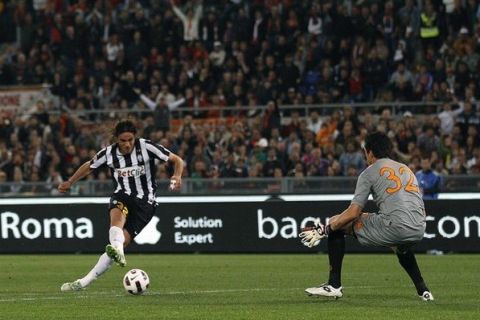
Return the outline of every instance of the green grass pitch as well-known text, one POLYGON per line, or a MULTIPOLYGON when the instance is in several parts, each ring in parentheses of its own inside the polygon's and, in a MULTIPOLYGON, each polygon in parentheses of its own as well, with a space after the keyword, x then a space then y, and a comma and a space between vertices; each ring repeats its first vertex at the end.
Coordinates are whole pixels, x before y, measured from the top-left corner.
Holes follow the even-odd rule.
POLYGON ((417 259, 424 276, 436 300, 426 304, 418 298, 408 276, 401 268, 393 254, 373 255, 345 255, 343 270, 344 297, 338 300, 307 297, 302 290, 306 287, 319 284, 327 278, 327 256, 323 254, 301 255, 247 255, 220 254, 216 255, 171 255, 163 254, 147 255, 127 254, 127 268, 115 266, 87 289, 80 292, 61 293, 59 289, 62 282, 74 280, 86 273, 97 260, 98 255, 0 255, 0 319, 160 319, 322 319, 405 319, 480 319, 480 255, 450 255, 436 256, 418 255, 417 259), (152 283, 148 292, 142 296, 132 296, 125 292, 122 285, 123 274, 131 268, 141 268, 149 274, 152 283))

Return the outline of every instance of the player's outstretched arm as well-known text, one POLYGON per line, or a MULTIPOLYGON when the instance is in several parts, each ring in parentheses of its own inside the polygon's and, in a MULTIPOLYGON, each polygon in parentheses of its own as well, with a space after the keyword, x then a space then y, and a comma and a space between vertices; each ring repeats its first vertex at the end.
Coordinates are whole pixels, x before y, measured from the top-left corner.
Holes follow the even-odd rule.
POLYGON ((180 157, 173 153, 170 153, 169 157, 169 161, 173 162, 174 166, 174 173, 171 178, 170 187, 171 190, 179 190, 181 186, 182 182, 182 175, 184 166, 184 162, 183 161, 180 157))
POLYGON ((86 176, 92 171, 90 167, 90 161, 86 161, 83 165, 79 167, 73 175, 68 180, 61 183, 58 187, 58 191, 62 193, 64 193, 68 191, 74 183, 86 176))

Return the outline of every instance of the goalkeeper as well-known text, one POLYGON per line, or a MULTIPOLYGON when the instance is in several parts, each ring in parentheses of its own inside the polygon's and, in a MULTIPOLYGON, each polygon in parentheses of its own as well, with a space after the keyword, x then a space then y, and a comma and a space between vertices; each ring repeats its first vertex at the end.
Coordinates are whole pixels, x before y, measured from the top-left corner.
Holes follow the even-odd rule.
POLYGON ((421 194, 416 177, 408 167, 389 158, 392 147, 391 141, 385 134, 378 132, 368 134, 363 148, 369 165, 360 175, 357 182, 354 197, 349 207, 341 213, 330 218, 328 224, 324 227, 318 219, 313 227, 304 229, 300 234, 303 244, 309 247, 317 246, 322 238, 328 237, 328 251, 330 270, 328 282, 317 287, 307 288, 306 293, 312 296, 325 296, 338 298, 342 297, 341 272, 345 248, 345 234, 353 235, 363 246, 382 246, 392 248, 396 254, 401 265, 406 271, 415 285, 419 297, 425 301, 433 300, 433 296, 424 281, 411 248, 415 244, 422 240, 425 231, 426 223, 425 209, 421 194), (366 205, 370 192, 379 209, 379 213, 362 213, 362 209, 366 205))

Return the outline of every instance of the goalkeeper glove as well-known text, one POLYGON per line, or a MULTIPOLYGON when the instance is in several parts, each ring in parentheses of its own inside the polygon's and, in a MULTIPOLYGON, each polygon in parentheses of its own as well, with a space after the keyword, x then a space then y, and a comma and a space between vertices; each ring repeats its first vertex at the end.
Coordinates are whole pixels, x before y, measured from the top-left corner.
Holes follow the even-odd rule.
POLYGON ((320 221, 320 219, 316 219, 314 222, 314 226, 312 227, 306 227, 302 229, 302 232, 298 235, 301 239, 302 244, 310 248, 311 248, 318 245, 323 238, 327 236, 326 232, 329 226, 325 227, 320 221))

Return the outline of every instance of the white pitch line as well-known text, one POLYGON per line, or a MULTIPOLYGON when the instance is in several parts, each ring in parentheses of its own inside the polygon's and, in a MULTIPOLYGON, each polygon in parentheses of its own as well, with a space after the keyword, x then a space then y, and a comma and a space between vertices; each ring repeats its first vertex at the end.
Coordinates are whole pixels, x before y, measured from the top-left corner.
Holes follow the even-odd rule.
MULTIPOLYGON (((78 291, 78 292, 57 293, 58 296, 39 297, 10 298, 0 299, 0 303, 26 301, 55 300, 61 300, 74 298, 83 299, 102 296, 115 297, 119 297, 130 296, 126 292, 124 293, 99 292, 78 291)), ((180 291, 171 291, 167 292, 157 291, 149 291, 145 293, 145 296, 158 296, 179 295, 202 294, 232 293, 241 292, 251 292, 274 291, 287 291, 300 290, 302 291, 306 288, 257 288, 235 289, 224 289, 202 290, 180 291)), ((343 289, 370 289, 391 288, 392 286, 384 285, 386 286, 375 286, 348 286, 343 289)), ((466 284, 464 285, 455 285, 458 287, 466 287, 464 286, 473 287, 479 287, 480 285, 474 284, 466 284)), ((429 284, 434 287, 445 287, 451 285, 441 284, 429 284)), ((395 286, 395 288, 410 288, 410 285, 405 285, 403 286, 395 286)), ((25 293, 24 296, 33 295, 40 295, 38 294, 31 294, 25 293)))
MULTIPOLYGON (((283 290, 300 290, 304 288, 249 288, 247 289, 230 289, 208 290, 179 291, 161 292, 149 291, 145 293, 145 296, 179 295, 200 294, 232 293, 239 292, 271 291, 283 290)), ((113 294, 106 292, 96 292, 80 291, 79 293, 83 293, 85 294, 79 295, 74 292, 61 293, 59 296, 41 297, 10 298, 6 299, 0 299, 0 303, 5 302, 31 301, 42 300, 60 300, 74 298, 83 298, 103 296, 114 297, 121 297, 130 295, 126 293, 118 294, 113 294)))

